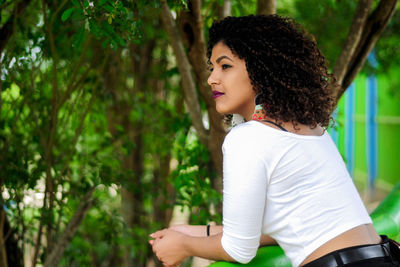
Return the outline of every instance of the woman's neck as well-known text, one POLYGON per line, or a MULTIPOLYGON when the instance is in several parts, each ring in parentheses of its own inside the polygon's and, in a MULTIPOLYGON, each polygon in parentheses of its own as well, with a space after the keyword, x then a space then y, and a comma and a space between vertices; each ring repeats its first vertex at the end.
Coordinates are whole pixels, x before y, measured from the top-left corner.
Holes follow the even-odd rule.
POLYGON ((323 135, 325 129, 318 125, 313 128, 311 126, 298 123, 299 122, 281 122, 271 117, 267 116, 266 112, 262 104, 258 105, 255 105, 254 111, 252 115, 245 117, 247 122, 249 120, 254 120, 259 121, 271 127, 282 130, 281 128, 274 124, 278 124, 286 130, 293 133, 301 135, 308 135, 319 136, 323 135), (272 124, 269 122, 273 122, 272 124))

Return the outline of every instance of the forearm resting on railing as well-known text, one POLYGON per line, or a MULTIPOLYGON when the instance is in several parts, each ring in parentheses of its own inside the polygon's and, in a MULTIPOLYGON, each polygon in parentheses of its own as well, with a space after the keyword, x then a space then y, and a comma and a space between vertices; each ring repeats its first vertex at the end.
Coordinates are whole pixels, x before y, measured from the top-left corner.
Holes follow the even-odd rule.
MULTIPOLYGON (((189 235, 195 237, 203 237, 207 236, 207 226, 205 225, 174 225, 176 226, 171 226, 170 229, 189 235)), ((277 244, 277 242, 272 238, 268 235, 263 234, 260 239, 260 246, 278 245, 277 244)), ((215 235, 222 233, 223 229, 223 225, 211 225, 210 228, 210 236, 215 235)))

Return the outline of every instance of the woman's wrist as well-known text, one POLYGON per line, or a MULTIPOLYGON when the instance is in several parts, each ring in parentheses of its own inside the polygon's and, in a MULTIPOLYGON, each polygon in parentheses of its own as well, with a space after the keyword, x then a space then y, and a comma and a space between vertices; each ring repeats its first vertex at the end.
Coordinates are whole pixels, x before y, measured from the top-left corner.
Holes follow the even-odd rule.
POLYGON ((171 226, 170 229, 180 232, 189 236, 196 237, 205 237, 206 235, 206 230, 204 225, 174 225, 176 226, 171 226))
POLYGON ((185 258, 193 256, 193 255, 190 248, 191 248, 191 243, 190 243, 193 238, 192 236, 188 235, 182 235, 181 240, 182 247, 182 251, 185 257, 185 258))
POLYGON ((205 230, 206 232, 206 237, 208 232, 210 234, 207 236, 211 236, 216 235, 222 233, 223 229, 223 227, 224 226, 220 225, 209 224, 209 227, 207 225, 205 230), (207 228, 209 228, 209 231, 208 230, 207 228))
POLYGON ((192 236, 195 237, 206 237, 207 235, 207 226, 201 225, 190 225, 188 226, 192 229, 191 233, 194 233, 190 235, 192 236))
POLYGON ((189 257, 194 256, 193 253, 193 251, 191 251, 191 242, 193 238, 197 238, 192 236, 187 235, 182 238, 182 244, 184 253, 186 257, 189 257))

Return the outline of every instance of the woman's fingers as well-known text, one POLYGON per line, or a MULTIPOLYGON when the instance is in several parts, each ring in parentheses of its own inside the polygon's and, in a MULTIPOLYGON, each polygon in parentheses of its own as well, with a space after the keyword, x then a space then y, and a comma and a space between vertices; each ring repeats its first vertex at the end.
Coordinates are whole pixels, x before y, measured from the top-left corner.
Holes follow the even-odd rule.
POLYGON ((158 239, 162 238, 164 234, 163 230, 160 231, 158 231, 153 233, 149 235, 149 236, 154 239, 152 240, 147 241, 149 242, 149 243, 152 247, 154 254, 156 251, 156 244, 157 239, 158 239))
POLYGON ((182 251, 180 237, 185 235, 181 233, 170 229, 164 229, 154 233, 150 235, 155 240, 149 240, 149 242, 152 246, 153 251, 157 257, 163 264, 164 266, 169 267, 178 267, 180 263, 185 257, 182 251))
POLYGON ((158 259, 159 257, 159 255, 157 255, 157 251, 158 243, 157 245, 158 241, 157 243, 158 240, 150 240, 149 242, 151 241, 152 248, 154 255, 155 253, 158 259))
POLYGON ((162 237, 165 233, 167 229, 162 229, 164 230, 157 231, 149 235, 151 236, 149 237, 156 238, 154 239, 158 238, 162 238, 162 237))

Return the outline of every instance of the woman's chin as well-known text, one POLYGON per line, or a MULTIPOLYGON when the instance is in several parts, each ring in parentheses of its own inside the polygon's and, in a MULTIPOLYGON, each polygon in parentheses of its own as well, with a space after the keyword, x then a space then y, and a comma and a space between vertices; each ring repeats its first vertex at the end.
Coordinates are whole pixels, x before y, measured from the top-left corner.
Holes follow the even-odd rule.
POLYGON ((216 111, 221 114, 223 115, 232 114, 236 112, 231 112, 233 111, 222 106, 216 105, 216 111))

